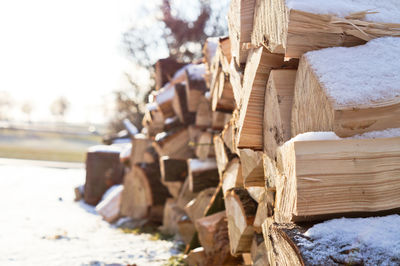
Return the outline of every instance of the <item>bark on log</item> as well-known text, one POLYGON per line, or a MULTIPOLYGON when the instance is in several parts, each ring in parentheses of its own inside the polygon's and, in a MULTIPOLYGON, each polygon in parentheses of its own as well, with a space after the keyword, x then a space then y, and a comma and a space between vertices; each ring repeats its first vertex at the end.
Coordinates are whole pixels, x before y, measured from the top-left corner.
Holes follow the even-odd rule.
POLYGON ((190 191, 195 192, 199 192, 207 188, 212 187, 216 187, 219 182, 219 178, 217 166, 215 159, 200 160, 196 159, 188 159, 187 164, 188 162, 188 167, 189 187, 190 191))

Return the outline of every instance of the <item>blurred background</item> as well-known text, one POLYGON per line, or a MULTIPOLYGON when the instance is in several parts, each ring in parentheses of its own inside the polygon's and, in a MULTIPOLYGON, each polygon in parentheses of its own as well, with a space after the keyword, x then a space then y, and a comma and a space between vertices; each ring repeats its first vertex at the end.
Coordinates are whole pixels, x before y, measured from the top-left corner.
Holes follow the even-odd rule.
POLYGON ((151 0, 145 1, 123 0, 16 0, 0 2, 0 30, 1 34, 0 53, 0 157, 78 162, 83 162, 86 148, 113 136, 124 129, 122 121, 127 117, 139 130, 141 127, 143 101, 154 86, 154 63, 161 58, 171 57, 184 62, 200 59, 202 46, 207 37, 227 35, 227 18, 229 0, 151 0))

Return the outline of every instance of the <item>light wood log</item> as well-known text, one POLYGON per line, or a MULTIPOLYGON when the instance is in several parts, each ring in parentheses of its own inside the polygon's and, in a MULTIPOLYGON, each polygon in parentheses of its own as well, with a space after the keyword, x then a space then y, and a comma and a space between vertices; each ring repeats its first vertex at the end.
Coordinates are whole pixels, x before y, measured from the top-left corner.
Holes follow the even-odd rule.
POLYGON ((173 101, 173 99, 175 96, 175 90, 174 86, 166 86, 157 91, 153 91, 152 93, 154 100, 157 104, 159 109, 163 115, 164 119, 175 116, 175 113, 172 105, 173 101))
POLYGON ((222 177, 223 172, 224 172, 229 161, 229 159, 228 154, 223 141, 221 137, 219 135, 215 135, 213 139, 215 151, 216 158, 219 176, 222 177))
POLYGON ((257 203, 253 200, 245 189, 241 188, 236 188, 229 190, 225 197, 225 202, 226 212, 228 220, 228 226, 229 238, 231 254, 236 255, 246 252, 250 252, 251 243, 253 236, 254 231, 253 226, 254 218, 256 213, 257 207, 257 203))
POLYGON ((133 218, 134 219, 145 219, 150 217, 151 213, 151 209, 161 206, 161 212, 166 200, 170 195, 167 189, 160 183, 160 172, 156 164, 142 164, 141 167, 137 166, 133 166, 131 170, 124 178, 124 187, 121 199, 121 215, 133 218))
POLYGON ((124 187, 120 186, 116 188, 113 188, 114 190, 96 206, 96 212, 102 216, 104 220, 110 223, 111 223, 117 220, 120 216, 120 212, 121 198, 123 188, 124 187))
POLYGON ((163 233, 170 234, 177 234, 179 231, 178 223, 180 220, 185 214, 185 213, 182 209, 177 206, 176 201, 176 200, 172 198, 168 198, 166 201, 164 208, 163 219, 162 227, 160 229, 163 233))
POLYGON ((198 193, 193 193, 189 188, 189 179, 188 176, 182 186, 181 190, 178 196, 177 201, 178 206, 182 209, 184 209, 184 208, 188 202, 195 198, 198 193))
POLYGON ((164 182, 166 181, 161 180, 161 183, 166 187, 168 191, 171 195, 175 199, 179 197, 180 192, 183 186, 183 182, 179 181, 170 181, 164 182))
POLYGON ((193 152, 189 145, 189 132, 187 128, 180 128, 168 132, 164 132, 156 136, 155 142, 151 143, 159 155, 160 156, 167 156, 174 159, 184 159, 188 158, 193 157, 193 152))
POLYGON ((263 153, 249 149, 240 149, 240 156, 242 167, 242 175, 245 188, 246 187, 254 187, 256 186, 261 187, 265 187, 264 172, 263 157, 263 153))
POLYGON ((230 113, 234 110, 235 106, 235 102, 233 92, 232 86, 229 80, 229 75, 224 72, 220 71, 214 84, 213 90, 211 94, 211 106, 213 111, 218 111, 230 113))
POLYGON ((243 80, 244 71, 245 65, 242 65, 238 66, 232 61, 230 65, 229 71, 229 76, 230 82, 232 86, 233 95, 234 97, 236 107, 240 106, 241 101, 241 97, 243 80))
POLYGON ((170 158, 167 156, 163 156, 161 157, 160 158, 160 169, 161 177, 164 182, 170 182, 177 181, 184 182, 188 174, 187 164, 186 160, 182 159, 174 159, 170 158))
POLYGON ((206 262, 207 258, 203 247, 199 247, 190 251, 186 258, 185 257, 185 262, 190 266, 206 266, 206 262))
POLYGON ((238 158, 234 158, 229 162, 227 167, 222 177, 222 187, 224 195, 225 196, 228 191, 229 190, 236 187, 243 187, 243 181, 241 167, 240 161, 238 158))
POLYGON ((293 101, 294 89, 296 74, 296 70, 284 69, 286 70, 272 70, 270 74, 265 93, 264 117, 263 126, 264 151, 272 160, 276 160, 276 148, 291 138, 291 132, 290 128, 291 120, 291 116, 293 101))
POLYGON ((202 132, 199 137, 195 145, 195 156, 201 160, 207 160, 205 159, 212 157, 210 158, 215 157, 215 155, 213 143, 213 134, 210 132, 202 132))
POLYGON ((256 49, 252 49, 248 57, 244 75, 242 95, 241 96, 240 113, 237 125, 239 130, 237 137, 238 148, 250 148, 258 150, 262 150, 263 146, 263 124, 264 106, 265 102, 264 100, 266 87, 270 72, 272 69, 281 68, 297 68, 298 62, 297 60, 284 61, 283 55, 269 53, 265 48, 261 47, 256 49))
POLYGON ((262 233, 258 234, 254 234, 252 243, 251 248, 251 256, 253 264, 251 265, 258 266, 267 266, 269 265, 267 252, 264 240, 264 238, 262 233))
POLYGON ((229 36, 231 44, 232 57, 234 58, 236 64, 238 65, 246 63, 247 56, 248 50, 244 48, 247 44, 251 42, 251 34, 253 27, 255 0, 231 0, 228 16, 229 36))
POLYGON ((131 165, 135 165, 141 163, 154 163, 155 161, 155 156, 149 148, 151 147, 151 140, 144 135, 142 134, 137 134, 132 138, 132 142, 131 157, 130 159, 131 165))
POLYGON ((370 215, 382 211, 388 211, 400 208, 400 196, 398 192, 400 188, 400 137, 394 138, 368 139, 350 139, 315 141, 303 141, 289 142, 279 148, 278 157, 278 168, 282 175, 276 181, 276 202, 275 219, 279 222, 289 222, 294 221, 317 220, 328 217, 370 215))
POLYGON ((199 192, 204 189, 211 187, 216 187, 219 182, 219 178, 217 165, 216 160, 212 158, 204 160, 192 159, 188 159, 187 163, 188 165, 189 189, 193 192, 199 192))
POLYGON ((267 218, 273 216, 274 208, 275 201, 274 192, 266 190, 265 189, 260 199, 257 210, 255 218, 254 223, 253 222, 254 229, 257 233, 261 233, 262 231, 262 225, 267 218))
POLYGON ((225 125, 229 122, 231 118, 231 114, 230 113, 226 113, 217 111, 216 112, 212 112, 212 118, 211 127, 213 130, 222 131, 225 125))
POLYGON ((390 128, 400 127, 400 97, 396 97, 392 99, 388 100, 377 101, 373 103, 361 105, 351 104, 339 104, 334 98, 330 97, 325 87, 316 75, 306 57, 302 57, 296 78, 294 102, 292 113, 292 137, 304 132, 317 131, 334 131, 339 137, 345 137, 363 133, 369 131, 375 131, 390 128))
POLYGON ((190 219, 192 221, 196 221, 196 220, 205 216, 205 211, 210 202, 210 201, 214 194, 216 190, 216 187, 213 187, 205 189, 204 190, 198 193, 198 195, 185 206, 184 210, 190 219))
POLYGON ((256 46, 261 45, 265 45, 272 53, 283 53, 287 57, 298 58, 307 51, 316 50, 329 47, 344 46, 353 46, 362 44, 372 39, 385 36, 399 35, 400 31, 400 25, 396 24, 372 22, 368 22, 364 16, 369 12, 366 10, 359 10, 359 12, 351 14, 345 18, 340 18, 330 14, 317 14, 291 9, 287 6, 285 0, 257 0, 257 5, 254 20, 255 28, 252 35, 252 44, 256 46))
POLYGON ((200 128, 207 128, 211 127, 212 121, 212 112, 210 102, 205 96, 200 96, 199 102, 197 110, 196 115, 195 125, 200 128))

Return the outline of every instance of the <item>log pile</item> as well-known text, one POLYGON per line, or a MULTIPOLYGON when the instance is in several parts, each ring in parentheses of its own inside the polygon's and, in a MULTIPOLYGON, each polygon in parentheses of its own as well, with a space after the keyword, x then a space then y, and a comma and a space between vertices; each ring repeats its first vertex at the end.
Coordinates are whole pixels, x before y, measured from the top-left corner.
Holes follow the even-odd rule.
MULTIPOLYGON (((151 95, 143 122, 144 130, 132 139, 131 168, 124 178, 124 189, 121 195, 121 214, 136 219, 146 219, 162 222, 162 230, 171 233, 178 234, 187 245, 187 262, 191 265, 306 265, 369 264, 371 256, 392 256, 388 253, 364 255, 368 245, 362 243, 353 250, 349 241, 335 251, 323 253, 322 239, 329 238, 329 231, 312 238, 313 232, 328 223, 336 227, 343 221, 351 223, 351 219, 323 221, 341 217, 364 217, 397 213, 400 209, 400 82, 395 64, 386 64, 387 57, 400 62, 400 38, 378 38, 399 35, 400 21, 393 22, 384 1, 375 4, 377 9, 383 8, 388 21, 375 20, 375 13, 367 10, 360 0, 359 8, 323 6, 319 9, 306 8, 314 1, 305 1, 303 6, 283 0, 232 0, 229 12, 229 37, 209 38, 204 45, 204 62, 185 65, 171 64, 176 73, 156 73, 158 88, 151 95), (386 67, 376 75, 369 73, 365 65, 386 67)), ((165 61, 160 61, 156 69, 169 69, 165 61)), ((363 226, 372 218, 358 218, 357 222, 363 226)), ((397 219, 395 215, 376 219, 397 219)), ((399 257, 392 257, 391 262, 399 262, 399 257)), ((389 226, 385 230, 400 231, 389 226)))

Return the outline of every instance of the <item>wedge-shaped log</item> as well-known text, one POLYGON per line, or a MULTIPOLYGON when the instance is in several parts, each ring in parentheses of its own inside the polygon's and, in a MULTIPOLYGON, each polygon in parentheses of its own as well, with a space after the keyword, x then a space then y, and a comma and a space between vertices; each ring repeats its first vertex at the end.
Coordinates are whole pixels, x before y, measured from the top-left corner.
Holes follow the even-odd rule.
POLYGON ((254 266, 259 266, 268 265, 268 257, 266 248, 263 235, 262 233, 258 234, 254 234, 252 243, 251 248, 251 255, 252 261, 254 266))
POLYGON ((400 21, 392 17, 398 17, 398 8, 391 8, 391 1, 382 1, 371 3, 364 3, 361 1, 357 3, 358 10, 354 10, 354 5, 348 5, 343 2, 329 8, 322 8, 324 14, 318 14, 318 8, 315 8, 315 2, 311 1, 291 2, 291 8, 289 8, 286 0, 257 0, 260 4, 259 10, 254 17, 256 28, 253 32, 252 43, 255 45, 265 44, 271 52, 278 53, 284 53, 286 57, 298 58, 307 51, 316 50, 323 48, 339 46, 353 46, 362 44, 372 39, 387 36, 398 36, 400 32, 400 21), (385 10, 385 15, 388 23, 384 23, 381 18, 368 10, 385 10))
POLYGON ((132 166, 133 165, 141 163, 154 163, 157 156, 156 152, 154 150, 151 146, 151 140, 144 135, 142 134, 136 134, 132 139, 132 145, 130 162, 132 166))
POLYGON ((262 150, 263 146, 263 129, 264 101, 266 86, 271 70, 275 68, 297 68, 298 62, 297 60, 284 61, 283 55, 269 53, 265 48, 261 47, 251 51, 248 57, 244 75, 243 86, 238 123, 239 134, 237 135, 239 148, 250 148, 258 150, 262 150))
POLYGON ((228 227, 230 247, 232 255, 237 255, 246 252, 250 251, 251 244, 254 232, 253 223, 257 208, 257 204, 250 196, 247 191, 243 188, 234 188, 227 192, 225 199, 225 203, 226 211, 228 219, 228 227))
POLYGON ((229 162, 225 172, 223 173, 222 180, 222 187, 224 195, 225 196, 228 191, 233 188, 238 187, 243 187, 243 183, 241 167, 240 161, 238 158, 234 158, 229 162))
POLYGON ((210 132, 202 132, 199 137, 195 145, 196 145, 195 150, 195 155, 201 160, 206 160, 204 159, 215 157, 215 154, 213 144, 213 134, 210 132))
POLYGON ((212 187, 210 188, 204 189, 203 191, 199 192, 195 199, 192 200, 186 205, 184 209, 186 213, 189 217, 191 221, 195 221, 205 216, 205 211, 210 202, 210 201, 214 194, 216 189, 216 187, 212 187))
POLYGON ((193 192, 199 192, 204 189, 211 187, 216 187, 219 182, 219 178, 217 164, 215 160, 210 158, 205 160, 192 159, 188 159, 187 163, 188 165, 189 189, 193 192))
POLYGON ((365 45, 351 48, 332 48, 311 52, 302 57, 296 77, 294 103, 292 113, 292 137, 304 132, 323 131, 334 131, 339 137, 346 137, 370 131, 375 131, 400 127, 400 82, 398 76, 398 69, 386 65, 387 60, 400 60, 400 38, 380 38, 372 41, 365 45), (389 46, 391 49, 379 53, 379 47, 389 46), (331 65, 322 64, 318 63, 323 60, 329 60, 331 65), (376 70, 376 65, 382 65, 383 70, 376 70), (336 76, 343 78, 339 81, 334 81, 336 76), (375 72, 380 72, 379 76, 375 72), (375 73, 372 77, 370 73, 375 73))
POLYGON ((279 148, 278 159, 278 168, 283 175, 276 180, 276 204, 275 217, 276 221, 281 222, 316 220, 328 217, 343 216, 371 215, 377 212, 393 210, 400 208, 400 196, 398 192, 400 188, 400 137, 392 138, 323 140, 307 141, 289 141, 279 148))
POLYGON ((272 70, 270 74, 265 93, 264 117, 263 126, 263 140, 264 151, 272 160, 276 160, 276 149, 291 138, 291 116, 293 101, 295 80, 296 76, 296 70, 283 69, 285 70, 272 70))
POLYGON ((232 56, 234 59, 236 64, 239 65, 246 62, 248 51, 249 50, 245 49, 246 45, 251 42, 251 34, 253 27, 255 0, 234 0, 230 2, 230 7, 228 15, 229 37, 231 41, 231 46, 232 56))
POLYGON ((124 188, 122 193, 121 206, 121 214, 124 216, 130 217, 134 219, 144 219, 151 218, 152 209, 156 210, 159 206, 162 210, 167 198, 171 196, 166 188, 160 183, 160 172, 156 164, 143 164, 140 166, 133 166, 131 170, 124 178, 124 188))
POLYGON ((215 135, 213 139, 215 152, 217 164, 219 175, 222 179, 222 175, 226 168, 228 164, 229 160, 229 156, 223 140, 222 139, 219 135, 215 135))
POLYGON ((179 231, 178 223, 185 214, 185 213, 182 209, 177 206, 176 201, 176 200, 172 198, 168 198, 166 201, 164 208, 163 219, 162 227, 160 229, 163 233, 172 234, 177 234, 179 231))
POLYGON ((263 153, 261 152, 254 151, 250 149, 240 149, 240 156, 242 167, 242 175, 245 188, 246 187, 265 187, 264 172, 263 157, 263 153))

